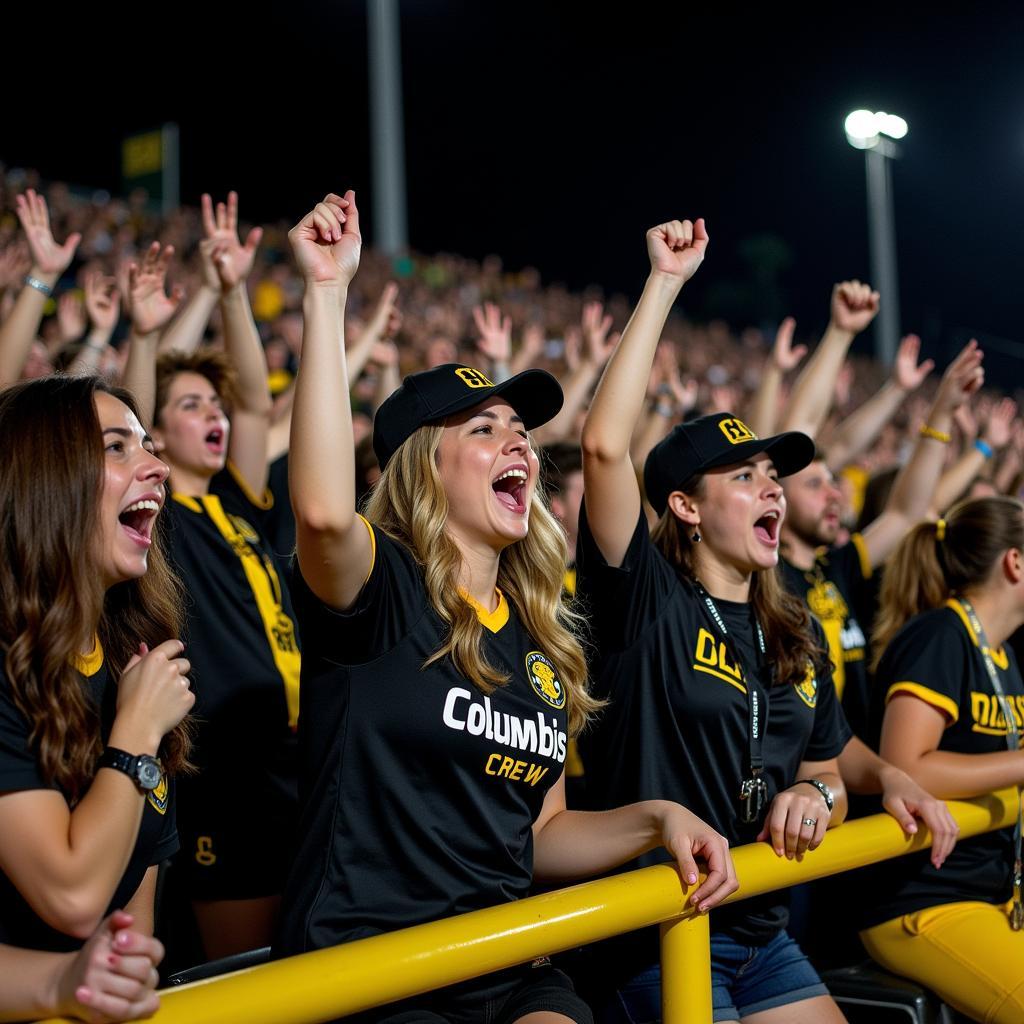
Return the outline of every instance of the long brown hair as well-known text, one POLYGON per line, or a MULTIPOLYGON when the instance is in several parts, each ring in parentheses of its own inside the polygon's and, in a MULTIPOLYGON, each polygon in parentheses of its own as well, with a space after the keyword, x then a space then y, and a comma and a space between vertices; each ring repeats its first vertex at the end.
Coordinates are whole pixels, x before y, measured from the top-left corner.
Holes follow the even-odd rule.
MULTIPOLYGON (((107 391, 136 411, 132 395, 95 377, 52 376, 16 384, 0 392, 0 503, 0 640, 4 669, 15 703, 29 721, 31 743, 46 781, 56 783, 74 803, 90 785, 102 747, 99 714, 73 664, 85 635, 95 631, 115 681, 142 641, 152 647, 181 633, 180 586, 165 560, 158 518, 145 576, 103 590, 95 564, 95 541, 100 525, 98 513, 104 480, 104 452, 94 393, 107 391)), ((169 772, 188 770, 189 723, 183 722, 164 738, 159 753, 169 772)))
MULTIPOLYGON (((810 614, 805 604, 786 590, 779 577, 777 568, 753 571, 749 596, 756 618, 764 633, 767 659, 773 670, 773 684, 799 685, 805 680, 809 662, 817 672, 823 672, 828 662, 828 652, 815 641, 810 625, 810 614)), ((697 580, 695 544, 691 538, 693 529, 679 519, 667 508, 652 530, 652 541, 664 556, 683 576, 692 581, 697 580)), ((699 500, 705 492, 705 477, 699 474, 679 490, 699 500)))
POLYGON ((939 607, 952 596, 986 581, 1000 558, 1010 548, 1024 549, 1024 505, 1015 498, 1004 495, 962 501, 953 506, 939 522, 923 521, 913 527, 887 561, 882 580, 879 611, 872 639, 874 668, 894 636, 910 618, 924 611, 939 607))
MULTIPOLYGON (((449 506, 436 461, 444 426, 429 425, 419 428, 392 456, 369 496, 365 512, 372 525, 405 545, 423 568, 425 585, 431 604, 450 629, 440 648, 426 661, 425 666, 450 656, 457 669, 486 694, 508 681, 508 676, 487 661, 481 641, 483 628, 472 606, 457 594, 463 554, 445 529, 449 506)), ((564 603, 562 590, 567 551, 565 537, 538 487, 531 502, 529 530, 525 538, 504 549, 500 555, 497 584, 515 610, 523 626, 554 663, 567 692, 569 734, 577 734, 591 714, 603 705, 587 693, 587 668, 580 640, 582 633, 580 619, 564 603)))

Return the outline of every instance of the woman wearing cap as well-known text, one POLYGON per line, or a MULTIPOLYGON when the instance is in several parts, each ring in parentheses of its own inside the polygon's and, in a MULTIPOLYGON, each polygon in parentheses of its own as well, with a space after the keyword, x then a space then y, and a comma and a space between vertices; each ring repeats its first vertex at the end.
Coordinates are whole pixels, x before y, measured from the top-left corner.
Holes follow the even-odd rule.
MULTIPOLYGON (((847 803, 835 760, 851 735, 838 710, 824 645, 805 608, 783 590, 776 576, 779 526, 786 507, 778 477, 807 465, 815 451, 808 436, 793 433, 760 440, 730 414, 709 415, 677 428, 649 455, 645 469, 647 496, 661 518, 650 537, 629 455, 630 432, 641 411, 648 376, 662 328, 678 292, 702 262, 708 239, 703 220, 664 223, 646 234, 652 274, 600 385, 583 431, 585 494, 578 539, 578 594, 589 607, 596 646, 595 685, 609 704, 584 748, 589 784, 602 806, 638 799, 668 798, 694 807, 734 844, 768 839, 778 855, 799 858, 822 842, 827 828, 842 821, 847 803)), ((785 932, 786 912, 777 895, 739 902, 712 915, 712 974, 715 1021, 818 1022, 843 1020, 812 967, 785 932)), ((600 952, 603 976, 622 980, 611 1020, 644 1021, 661 1017, 656 937, 629 937, 600 952)))
MULTIPOLYGON (((999 496, 961 502, 937 522, 921 522, 905 538, 886 566, 875 643, 880 656, 875 677, 876 714, 881 722, 881 753, 940 798, 978 797, 1001 787, 1024 785, 1024 755, 1020 749, 1024 686, 1012 649, 1004 643, 1024 622, 1024 509, 1017 499, 999 496)), ((1005 1024, 1024 1020, 1024 909, 1013 883, 1013 866, 1019 854, 1013 827, 964 839, 938 872, 921 853, 896 860, 875 878, 861 936, 869 954, 886 968, 919 981, 970 1019, 1005 1024)))
MULTIPOLYGON (((562 772, 568 738, 595 705, 586 692, 583 654, 561 602, 565 539, 537 491, 538 463, 527 432, 552 416, 561 404, 560 388, 548 374, 530 370, 495 386, 478 370, 449 363, 410 377, 378 411, 373 442, 384 471, 362 518, 354 504, 353 444, 346 371, 339 304, 358 265, 360 241, 354 193, 330 195, 290 232, 293 249, 306 281, 304 343, 293 414, 290 486, 297 524, 296 606, 305 643, 300 734, 304 762, 302 842, 285 895, 279 954, 298 953, 526 896, 533 875, 558 880, 600 872, 647 849, 666 844, 692 886, 697 877, 694 855, 707 861, 711 874, 693 898, 713 905, 735 887, 723 840, 680 806, 661 800, 592 816, 565 811, 562 772)), ((591 1016, 564 976, 545 963, 516 968, 367 1014, 366 1020, 583 1022, 591 1016)))

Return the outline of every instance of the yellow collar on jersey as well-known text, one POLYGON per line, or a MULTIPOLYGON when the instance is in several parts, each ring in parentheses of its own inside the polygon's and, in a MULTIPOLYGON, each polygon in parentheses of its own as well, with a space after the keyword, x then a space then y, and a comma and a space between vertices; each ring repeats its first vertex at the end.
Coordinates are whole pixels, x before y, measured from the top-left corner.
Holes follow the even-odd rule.
POLYGON ((481 624, 494 634, 498 633, 509 620, 509 607, 504 595, 497 586, 495 590, 498 600, 495 609, 489 612, 466 591, 460 587, 458 591, 461 597, 472 606, 481 624))
MULTIPOLYGON (((980 646, 979 640, 962 605, 956 599, 952 598, 946 601, 946 607, 950 608, 958 615, 975 646, 980 646)), ((1004 670, 1008 669, 1008 657, 1002 645, 998 650, 990 650, 993 661, 1000 669, 1004 670)))
POLYGON ((96 674, 102 666, 104 659, 104 652, 98 636, 94 634, 93 641, 93 647, 90 653, 85 655, 77 654, 71 658, 72 664, 82 675, 90 677, 96 674))

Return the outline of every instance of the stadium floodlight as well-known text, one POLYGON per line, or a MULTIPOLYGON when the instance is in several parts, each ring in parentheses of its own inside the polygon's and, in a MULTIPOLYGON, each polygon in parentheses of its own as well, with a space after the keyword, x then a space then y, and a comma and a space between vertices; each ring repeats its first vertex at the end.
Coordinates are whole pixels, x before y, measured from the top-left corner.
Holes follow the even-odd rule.
POLYGON ((865 152, 867 184, 870 256, 872 282, 881 294, 880 310, 874 326, 876 355, 887 367, 894 361, 900 329, 894 215, 890 163, 899 154, 895 141, 904 139, 908 132, 908 123, 902 117, 884 112, 859 109, 848 114, 843 125, 850 145, 865 152))
POLYGON ((882 112, 873 112, 863 109, 852 111, 846 118, 844 125, 848 142, 854 147, 860 149, 873 149, 879 145, 882 135, 894 140, 904 139, 908 131, 908 125, 905 119, 899 116, 882 112))

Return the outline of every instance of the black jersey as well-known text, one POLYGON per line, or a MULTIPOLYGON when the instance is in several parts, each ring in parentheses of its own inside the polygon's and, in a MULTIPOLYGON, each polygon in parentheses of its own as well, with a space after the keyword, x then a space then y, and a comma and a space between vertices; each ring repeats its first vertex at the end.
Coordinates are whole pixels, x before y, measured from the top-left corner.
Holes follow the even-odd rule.
MULTIPOLYGON (((744 825, 739 819, 739 790, 748 772, 749 713, 744 676, 692 586, 682 579, 649 538, 645 516, 641 513, 621 568, 612 568, 604 560, 589 529, 584 506, 580 516, 577 597, 590 610, 594 642, 593 675, 596 694, 610 701, 594 727, 584 734, 583 758, 587 766, 588 793, 597 796, 596 806, 609 808, 645 799, 675 799, 713 826, 735 845, 753 841, 762 824, 744 825)), ((770 798, 795 783, 800 762, 826 760, 839 755, 851 735, 840 711, 829 674, 817 675, 810 668, 803 684, 770 687, 770 677, 756 644, 752 605, 714 599, 742 661, 754 672, 768 698, 768 718, 763 750, 770 798)), ((712 913, 712 927, 756 944, 768 941, 786 922, 786 912, 776 893, 766 899, 750 900, 712 913)), ((643 864, 670 859, 666 851, 657 850, 640 859, 643 864)))
POLYGON ((267 488, 273 498, 272 506, 266 511, 263 521, 263 527, 269 548, 273 553, 284 578, 290 582, 293 556, 296 544, 296 523, 290 500, 288 481, 288 453, 286 452, 270 464, 268 475, 267 488))
POLYGON ((188 857, 188 889, 197 899, 242 898, 281 891, 285 867, 271 868, 281 857, 267 858, 263 829, 292 830, 297 799, 297 764, 296 741, 300 656, 291 600, 263 534, 263 518, 273 499, 253 496, 231 465, 212 479, 209 493, 198 498, 176 493, 166 505, 171 559, 186 588, 186 620, 183 635, 197 699, 193 711, 196 727, 193 757, 199 774, 181 779, 179 813, 184 858, 188 857), (238 856, 249 862, 244 872, 238 856))
MULTIPOLYGON (((273 503, 268 494, 263 500, 251 494, 231 466, 212 479, 209 494, 198 498, 176 493, 168 503, 170 556, 185 585, 187 618, 184 638, 197 694, 194 716, 229 742, 233 736, 251 752, 276 742, 297 720, 300 659, 289 592, 281 584, 276 565, 263 534, 263 516, 273 503)), ((202 758, 204 743, 201 729, 198 747, 202 758)))
POLYGON ((863 738, 867 736, 870 695, 869 673, 867 667, 868 647, 865 631, 872 621, 875 595, 871 565, 862 535, 854 533, 849 543, 817 552, 813 569, 805 572, 782 558, 779 563, 786 587, 804 602, 823 627, 833 665, 833 681, 847 717, 855 731, 863 738))
POLYGON ((304 641, 300 749, 301 845, 285 892, 277 954, 289 955, 518 899, 528 894, 532 872, 532 828, 548 791, 561 775, 567 751, 566 693, 556 667, 525 630, 503 596, 495 612, 481 615, 486 655, 510 680, 486 696, 457 671, 450 658, 423 666, 440 647, 447 630, 427 597, 421 570, 406 547, 373 528, 374 567, 353 608, 345 614, 329 609, 310 592, 296 566, 295 598, 304 641))
MULTIPOLYGON (((887 703, 899 694, 910 694, 943 712, 948 722, 937 749, 962 754, 992 753, 1007 749, 1007 725, 1003 707, 993 689, 977 638, 961 605, 952 599, 943 608, 926 612, 910 620, 896 635, 884 653, 876 673, 874 715, 879 725, 887 703)), ((933 868, 926 851, 886 862, 884 871, 875 871, 871 908, 862 921, 864 928, 934 905, 966 900, 1000 904, 1010 900, 1012 888, 1013 828, 1009 828, 960 840, 940 869, 933 868)), ((990 653, 1019 729, 1024 729, 1024 684, 1011 648, 1004 647, 990 653)))
MULTIPOLYGON (((158 787, 147 796, 137 838, 127 867, 111 899, 107 912, 123 907, 133 898, 147 870, 171 856, 179 848, 175 824, 173 780, 164 775, 158 787)), ((16 705, 4 672, 0 666, 0 793, 44 789, 59 789, 42 777, 36 756, 29 743, 30 725, 16 705)), ((39 918, 5 874, 0 870, 0 943, 34 949, 61 952, 81 948, 83 941, 57 931, 39 918)), ((106 742, 116 714, 117 685, 109 677, 104 661, 102 649, 97 642, 93 655, 75 662, 90 704, 98 709, 102 740, 106 742)))

